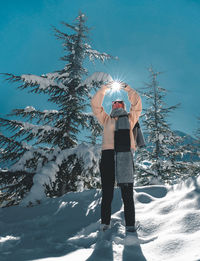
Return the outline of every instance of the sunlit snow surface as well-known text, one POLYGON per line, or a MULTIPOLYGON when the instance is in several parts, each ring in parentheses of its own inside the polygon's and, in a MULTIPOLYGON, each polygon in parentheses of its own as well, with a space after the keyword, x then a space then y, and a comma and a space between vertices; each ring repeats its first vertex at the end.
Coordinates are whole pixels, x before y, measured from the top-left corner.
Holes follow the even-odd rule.
POLYGON ((119 260, 134 260, 163 261, 167 260, 174 261, 195 261, 200 260, 200 177, 197 179, 189 179, 185 182, 178 185, 170 186, 158 186, 136 187, 134 193, 136 208, 136 219, 140 226, 135 236, 125 234, 123 207, 121 200, 119 189, 116 187, 112 207, 112 228, 104 233, 98 231, 100 220, 100 214, 101 194, 100 190, 90 190, 77 193, 70 193, 59 198, 47 199, 37 206, 28 208, 18 206, 0 209, 0 261, 14 261, 32 260, 79 261, 86 260, 90 261, 119 260))

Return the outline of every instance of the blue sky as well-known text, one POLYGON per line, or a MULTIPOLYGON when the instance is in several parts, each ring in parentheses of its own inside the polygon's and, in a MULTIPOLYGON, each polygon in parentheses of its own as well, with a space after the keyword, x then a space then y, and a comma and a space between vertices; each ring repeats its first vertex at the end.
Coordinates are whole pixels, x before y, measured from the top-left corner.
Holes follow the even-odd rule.
MULTIPOLYGON (((155 70, 165 72, 158 77, 160 84, 169 91, 166 102, 170 106, 181 102, 181 107, 171 114, 169 120, 173 128, 192 135, 197 126, 196 116, 200 116, 199 100, 200 96, 200 54, 199 50, 200 44, 200 36, 199 32, 200 24, 200 1, 188 0, 89 0, 85 1, 81 0, 72 1, 66 0, 36 0, 32 1, 18 0, 1 1, 0 18, 0 72, 6 72, 18 75, 31 73, 39 75, 61 69, 64 63, 58 59, 63 55, 61 42, 56 39, 50 25, 57 26, 61 31, 65 29, 59 22, 64 21, 70 23, 75 19, 80 9, 88 18, 87 25, 92 28, 90 38, 94 48, 119 57, 118 61, 110 62, 104 65, 97 63, 94 68, 90 67, 91 71, 103 71, 109 73, 114 77, 120 77, 127 82, 134 88, 144 87, 144 83, 149 81, 149 75, 147 68, 152 64, 155 70)), ((40 96, 16 89, 16 84, 7 83, 0 76, 0 115, 3 116, 15 108, 21 108, 31 105, 41 110, 53 108, 54 105, 48 104, 46 96, 40 96)), ((144 100, 142 106, 146 106, 144 100)))

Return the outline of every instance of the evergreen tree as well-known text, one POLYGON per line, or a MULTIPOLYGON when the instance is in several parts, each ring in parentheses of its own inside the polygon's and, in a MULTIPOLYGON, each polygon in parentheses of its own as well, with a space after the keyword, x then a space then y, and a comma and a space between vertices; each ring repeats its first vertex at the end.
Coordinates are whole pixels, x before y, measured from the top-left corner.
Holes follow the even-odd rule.
MULTIPOLYGON (((82 129, 90 129, 93 133, 94 129, 93 124, 95 122, 91 114, 87 113, 87 109, 90 104, 90 94, 91 90, 97 88, 102 82, 94 78, 92 84, 84 83, 84 78, 89 73, 83 64, 88 57, 91 62, 98 60, 105 61, 114 58, 110 55, 105 53, 101 53, 93 49, 89 43, 88 36, 89 28, 85 25, 86 16, 81 12, 73 24, 63 23, 64 27, 65 26, 74 32, 70 34, 61 31, 53 27, 57 39, 62 40, 65 54, 61 59, 66 63, 61 70, 39 76, 30 74, 25 74, 18 76, 8 73, 3 74, 9 82, 23 82, 18 88, 23 89, 30 88, 30 92, 38 94, 43 93, 49 96, 48 101, 56 105, 57 109, 40 111, 31 106, 29 106, 24 109, 15 109, 8 116, 15 117, 11 119, 0 118, 0 125, 15 134, 9 137, 0 132, 0 145, 1 147, 0 162, 6 164, 11 164, 10 170, 14 177, 16 171, 32 173, 34 180, 44 186, 45 182, 47 190, 54 187, 54 192, 47 192, 51 195, 58 195, 62 190, 62 194, 70 190, 76 190, 78 186, 76 181, 78 175, 84 174, 84 168, 81 164, 81 162, 74 153, 78 153, 75 149, 78 144, 78 135, 82 129), (74 182, 69 183, 69 176, 76 172, 76 177, 73 178, 74 182), (64 155, 58 163, 59 155, 64 155), (47 172, 51 166, 54 171, 47 172), (19 120, 14 119, 19 116, 19 120), (23 122, 21 118, 25 119, 23 122)), ((11 201, 17 204, 24 195, 21 195, 19 200, 17 189, 14 193, 12 184, 8 183, 5 172, 2 171, 0 181, 1 186, 4 196, 7 191, 14 195, 11 201)), ((23 184, 26 188, 31 186, 28 184, 23 184)), ((18 182, 16 187, 23 185, 18 182)))
POLYGON ((139 149, 136 155, 136 168, 138 175, 136 178, 138 184, 142 184, 144 185, 158 183, 172 183, 174 180, 188 176, 187 171, 188 165, 177 158, 188 152, 187 147, 181 146, 182 138, 178 136, 171 130, 170 125, 167 121, 169 114, 175 110, 180 105, 178 104, 173 106, 167 107, 164 101, 167 90, 160 86, 157 77, 162 72, 155 72, 151 65, 149 68, 151 82, 146 84, 141 93, 146 99, 150 107, 143 109, 144 113, 142 120, 148 145, 147 148, 139 149))

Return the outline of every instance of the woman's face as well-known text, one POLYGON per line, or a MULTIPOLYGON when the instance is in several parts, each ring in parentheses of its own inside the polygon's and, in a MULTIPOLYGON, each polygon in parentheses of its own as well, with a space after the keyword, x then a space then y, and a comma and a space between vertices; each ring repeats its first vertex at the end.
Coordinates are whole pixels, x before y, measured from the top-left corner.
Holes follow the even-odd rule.
POLYGON ((123 108, 124 110, 124 102, 122 101, 114 101, 112 104, 112 109, 123 108))

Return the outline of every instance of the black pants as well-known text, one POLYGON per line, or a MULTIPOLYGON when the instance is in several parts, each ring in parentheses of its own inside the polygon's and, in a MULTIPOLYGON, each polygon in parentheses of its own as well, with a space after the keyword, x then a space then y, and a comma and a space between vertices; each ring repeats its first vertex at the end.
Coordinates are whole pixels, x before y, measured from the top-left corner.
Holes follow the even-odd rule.
MULTIPOLYGON (((111 205, 113 197, 114 188, 115 180, 115 169, 114 150, 103 150, 102 153, 100 164, 101 181, 102 185, 102 193, 101 214, 101 223, 104 224, 110 224, 111 212, 111 205)), ((125 222, 126 226, 134 226, 135 224, 135 209, 133 195, 133 183, 130 183, 126 184, 120 185, 122 198, 123 199, 124 207, 124 212, 125 222)))

